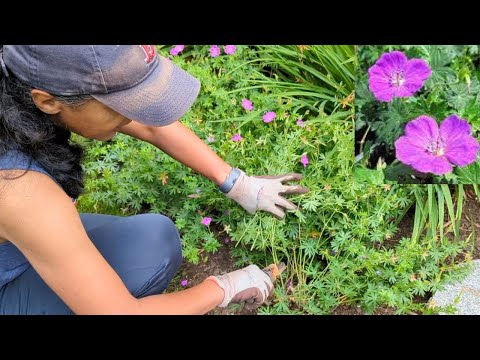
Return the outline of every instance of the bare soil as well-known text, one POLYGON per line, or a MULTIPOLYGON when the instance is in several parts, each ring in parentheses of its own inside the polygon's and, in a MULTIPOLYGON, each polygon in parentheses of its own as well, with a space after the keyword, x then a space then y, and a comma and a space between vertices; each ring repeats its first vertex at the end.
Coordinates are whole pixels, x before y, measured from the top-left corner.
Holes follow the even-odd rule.
MULTIPOLYGON (((235 266, 234 261, 230 253, 230 249, 234 246, 230 243, 228 244, 222 243, 221 246, 217 252, 204 255, 203 261, 196 265, 184 261, 177 274, 165 292, 172 292, 191 287, 199 284, 210 275, 221 275, 235 270, 239 268, 235 266), (186 279, 188 283, 186 287, 181 287, 181 281, 186 279)), ((258 310, 248 310, 241 306, 232 305, 226 308, 217 308, 206 314, 209 315, 256 315, 258 310)))

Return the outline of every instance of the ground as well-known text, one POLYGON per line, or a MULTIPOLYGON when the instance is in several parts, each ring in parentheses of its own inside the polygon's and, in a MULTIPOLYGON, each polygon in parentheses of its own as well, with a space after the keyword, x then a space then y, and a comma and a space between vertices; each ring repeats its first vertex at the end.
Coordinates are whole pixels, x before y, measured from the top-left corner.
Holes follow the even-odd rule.
MULTIPOLYGON (((207 262, 196 265, 185 262, 181 267, 177 275, 172 282, 166 292, 176 291, 183 288, 180 284, 181 280, 188 279, 188 288, 199 283, 210 275, 217 275, 229 272, 237 269, 230 254, 230 250, 233 245, 231 243, 227 244, 222 243, 220 250, 213 254, 209 254, 207 262)), ((471 186, 465 186, 466 191, 460 233, 462 239, 472 235, 472 244, 475 240, 475 247, 473 253, 473 259, 480 259, 480 222, 479 218, 480 210, 480 204, 471 186), (473 239, 472 229, 475 228, 475 235, 476 239, 473 239)), ((399 225, 399 229, 393 238, 384 242, 384 246, 394 246, 401 238, 410 236, 413 228, 413 210, 412 208, 399 225)), ((256 315, 257 311, 253 310, 247 310, 240 306, 234 306, 224 309, 217 308, 208 313, 210 315, 256 315)), ((332 311, 331 315, 363 315, 364 313, 359 306, 340 305, 332 311)), ((376 315, 390 315, 394 313, 395 309, 384 307, 380 307, 373 313, 376 315)), ((417 299, 417 301, 424 302, 428 301, 429 295, 422 298, 417 299)))
POLYGON ((460 232, 462 238, 467 238, 470 236, 472 236, 471 240, 475 245, 472 256, 473 259, 480 259, 480 203, 473 190, 473 186, 466 186, 466 200, 463 207, 462 221, 461 225, 460 232), (474 234, 476 238, 473 238, 473 234, 474 234))
MULTIPOLYGON (((194 265, 185 261, 182 265, 177 275, 173 280, 166 292, 176 291, 184 288, 180 285, 181 281, 186 279, 188 282, 186 288, 194 286, 200 283, 206 278, 211 275, 220 275, 238 269, 234 264, 234 260, 230 254, 231 243, 227 244, 221 242, 221 246, 217 252, 208 255, 208 261, 194 265)), ((209 312, 207 315, 256 315, 257 311, 255 310, 248 310, 241 306, 232 305, 227 308, 217 308, 209 312)))

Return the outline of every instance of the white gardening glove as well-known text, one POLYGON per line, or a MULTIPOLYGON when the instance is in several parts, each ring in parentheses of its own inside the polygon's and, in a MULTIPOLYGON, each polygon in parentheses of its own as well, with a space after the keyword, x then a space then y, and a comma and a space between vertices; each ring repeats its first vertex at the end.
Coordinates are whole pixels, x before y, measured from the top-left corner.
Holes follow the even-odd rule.
POLYGON ((273 289, 273 283, 269 276, 256 265, 250 265, 245 268, 228 273, 224 275, 214 276, 207 277, 207 280, 211 280, 217 283, 224 291, 224 300, 218 307, 225 307, 232 303, 240 303, 245 302, 245 306, 250 309, 259 307, 269 296, 273 289))
POLYGON ((240 169, 241 176, 239 176, 231 190, 225 195, 234 200, 247 211, 253 214, 257 210, 262 210, 270 212, 279 219, 283 219, 285 215, 285 210, 294 210, 298 207, 280 195, 287 194, 302 194, 308 192, 308 188, 298 185, 283 185, 289 181, 298 181, 302 179, 302 175, 297 173, 292 173, 273 176, 248 176, 240 169))

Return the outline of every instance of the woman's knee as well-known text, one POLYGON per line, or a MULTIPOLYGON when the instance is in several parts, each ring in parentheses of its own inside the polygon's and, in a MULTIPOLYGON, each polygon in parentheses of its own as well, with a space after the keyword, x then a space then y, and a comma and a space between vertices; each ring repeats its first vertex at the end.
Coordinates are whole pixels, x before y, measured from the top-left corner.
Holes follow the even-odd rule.
POLYGON ((98 226, 88 232, 90 238, 101 253, 122 279, 127 287, 134 296, 139 297, 163 292, 180 267, 182 259, 180 236, 173 222, 168 218, 159 214, 143 214, 126 217, 120 217, 104 226, 98 226))
POLYGON ((172 264, 178 264, 177 268, 179 267, 182 259, 180 235, 175 225, 171 219, 161 214, 143 214, 138 216, 144 217, 144 225, 149 235, 144 237, 146 243, 145 245, 158 254, 162 253, 164 257, 171 259, 172 264))
POLYGON ((135 289, 132 293, 134 296, 139 297, 160 293, 164 291, 180 267, 182 259, 180 235, 174 223, 168 217, 157 214, 141 214, 142 219, 136 221, 140 221, 142 236, 137 239, 141 243, 137 245, 138 251, 144 254, 140 257, 146 261, 141 266, 150 266, 150 271, 144 272, 141 278, 137 278, 135 289))

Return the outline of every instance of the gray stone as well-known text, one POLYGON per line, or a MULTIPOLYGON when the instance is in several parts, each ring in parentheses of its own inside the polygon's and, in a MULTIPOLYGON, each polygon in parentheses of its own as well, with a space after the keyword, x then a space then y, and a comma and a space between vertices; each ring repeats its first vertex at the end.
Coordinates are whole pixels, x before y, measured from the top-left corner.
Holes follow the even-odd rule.
POLYGON ((430 304, 433 306, 442 306, 453 305, 456 309, 455 315, 480 315, 480 260, 473 260, 473 270, 463 281, 447 285, 444 290, 435 293, 430 300, 430 304))

